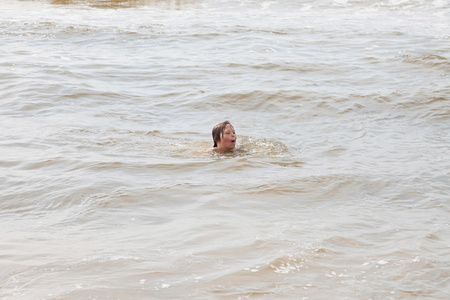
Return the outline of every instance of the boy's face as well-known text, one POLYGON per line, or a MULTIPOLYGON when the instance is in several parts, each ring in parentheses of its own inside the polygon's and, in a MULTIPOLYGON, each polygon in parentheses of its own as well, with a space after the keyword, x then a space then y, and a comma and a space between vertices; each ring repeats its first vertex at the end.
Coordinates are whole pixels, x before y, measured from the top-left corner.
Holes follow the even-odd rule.
POLYGON ((220 138, 220 141, 217 142, 217 147, 221 150, 233 150, 235 147, 236 139, 237 139, 234 128, 229 124, 227 124, 223 131, 223 132, 220 138))

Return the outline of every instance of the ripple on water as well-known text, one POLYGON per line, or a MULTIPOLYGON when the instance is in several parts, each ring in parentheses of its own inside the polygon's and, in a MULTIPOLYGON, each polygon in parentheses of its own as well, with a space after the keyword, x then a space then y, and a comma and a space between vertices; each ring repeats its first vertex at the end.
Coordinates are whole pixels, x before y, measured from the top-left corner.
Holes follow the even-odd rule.
POLYGON ((43 0, 39 1, 1 1, 0 34, 5 45, 0 64, 1 101, 0 176, 1 249, 0 298, 14 299, 163 298, 221 298, 334 299, 338 295, 349 299, 448 298, 449 275, 449 177, 448 26, 448 1, 196 1, 43 0), (239 146, 233 153, 212 153, 211 127, 226 118, 236 125, 239 146))
POLYGON ((450 72, 450 60, 445 57, 439 55, 433 54, 424 54, 420 55, 416 54, 415 55, 411 54, 405 54, 397 56, 405 63, 412 64, 423 67, 430 68, 446 72, 450 72))

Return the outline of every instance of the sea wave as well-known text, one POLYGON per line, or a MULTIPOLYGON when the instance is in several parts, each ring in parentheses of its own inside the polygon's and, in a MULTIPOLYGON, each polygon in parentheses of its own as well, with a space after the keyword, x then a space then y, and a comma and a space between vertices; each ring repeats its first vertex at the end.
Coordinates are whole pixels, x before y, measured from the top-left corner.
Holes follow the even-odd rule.
MULTIPOLYGON (((272 9, 276 7, 287 7, 296 8, 302 11, 306 11, 318 9, 365 9, 385 11, 385 10, 404 11, 412 10, 415 11, 419 10, 450 9, 447 1, 443 0, 436 0, 432 1, 422 0, 332 0, 301 0, 293 2, 281 0, 275 1, 251 0, 240 0, 240 5, 257 6, 264 10, 272 9)), ((201 0, 39 0, 56 5, 69 5, 86 6, 96 8, 132 8, 146 6, 158 7, 158 8, 179 10, 188 7, 203 7, 215 2, 201 0)), ((226 2, 221 2, 222 8, 227 7, 226 2)))

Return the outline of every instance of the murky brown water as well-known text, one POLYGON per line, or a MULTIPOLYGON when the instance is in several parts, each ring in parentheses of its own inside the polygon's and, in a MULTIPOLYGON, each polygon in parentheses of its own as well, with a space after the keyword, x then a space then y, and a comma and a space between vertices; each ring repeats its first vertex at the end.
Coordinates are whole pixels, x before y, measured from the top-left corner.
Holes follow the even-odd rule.
POLYGON ((0 299, 430 299, 450 298, 450 6, 447 1, 301 1, 201 1, 68 1, 1 1, 0 6, 0 173, 0 299), (222 120, 230 120, 238 134, 238 149, 233 155, 204 154, 212 145, 211 128, 222 120))

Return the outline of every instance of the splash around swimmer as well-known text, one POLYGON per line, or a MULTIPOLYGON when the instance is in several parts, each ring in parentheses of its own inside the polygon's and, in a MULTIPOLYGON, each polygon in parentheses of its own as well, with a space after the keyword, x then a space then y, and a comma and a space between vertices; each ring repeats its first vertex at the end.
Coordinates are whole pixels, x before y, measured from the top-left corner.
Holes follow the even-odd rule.
POLYGON ((212 133, 214 144, 212 151, 221 152, 231 152, 235 149, 237 137, 234 128, 229 121, 225 121, 218 124, 213 128, 212 133))

